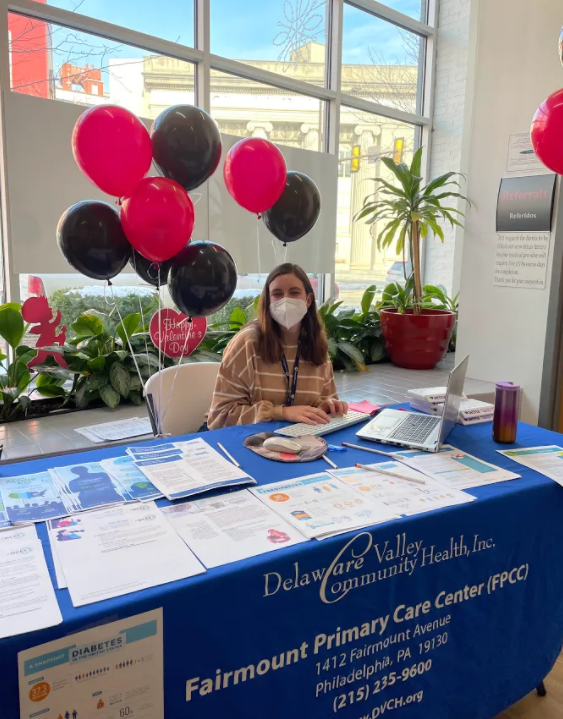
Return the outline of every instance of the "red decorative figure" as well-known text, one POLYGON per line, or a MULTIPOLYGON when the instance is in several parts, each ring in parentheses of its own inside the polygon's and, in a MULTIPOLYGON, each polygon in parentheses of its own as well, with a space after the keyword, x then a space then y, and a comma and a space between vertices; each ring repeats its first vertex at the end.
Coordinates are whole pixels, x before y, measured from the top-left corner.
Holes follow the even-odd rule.
POLYGON ((27 298, 22 307, 22 316, 25 322, 37 324, 29 329, 29 333, 39 335, 36 345, 37 351, 37 356, 27 364, 29 368, 43 363, 49 355, 53 356, 60 367, 69 368, 61 353, 51 350, 42 352, 41 347, 51 347, 57 344, 64 345, 66 338, 66 326, 61 327, 61 331, 57 335, 57 329, 62 317, 60 310, 57 310, 56 316, 53 320, 53 311, 50 307, 45 296, 27 298))

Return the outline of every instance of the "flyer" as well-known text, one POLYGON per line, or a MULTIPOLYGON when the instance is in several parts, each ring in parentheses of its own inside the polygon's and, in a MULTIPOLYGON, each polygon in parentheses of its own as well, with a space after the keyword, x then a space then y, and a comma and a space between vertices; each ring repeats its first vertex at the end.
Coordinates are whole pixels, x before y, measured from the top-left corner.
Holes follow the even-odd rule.
POLYGON ((152 611, 100 626, 20 652, 18 656, 20 719, 31 719, 39 716, 54 719, 164 719, 163 664, 163 614, 160 608, 152 611))
POLYGON ((35 474, 29 474, 12 477, 4 477, 0 479, 0 488, 5 509, 8 519, 13 523, 39 522, 66 515, 70 509, 65 506, 58 490, 54 484, 48 471, 35 474))
POLYGON ((247 490, 242 490, 215 497, 212 497, 161 508, 162 513, 194 553, 207 568, 219 566, 306 541, 304 536, 247 490))
POLYGON ((250 489, 250 491, 288 522, 299 529, 306 537, 321 539, 400 517, 397 513, 384 505, 377 505, 365 496, 359 496, 355 490, 331 476, 326 472, 322 473, 274 483, 250 489))
POLYGON ((57 547, 56 531, 63 526, 69 526, 69 522, 77 522, 78 518, 72 517, 67 517, 67 518, 55 520, 51 520, 47 522, 47 530, 57 585, 57 589, 62 589, 67 588, 66 579, 63 572, 58 554, 57 547))
POLYGON ((113 504, 118 504, 131 499, 125 491, 103 468, 99 463, 94 462, 55 468, 49 471, 55 483, 59 488, 65 502, 71 507, 71 511, 80 511, 113 504))
POLYGON ((369 470, 354 467, 329 471, 330 474, 344 482, 360 493, 370 497, 374 502, 383 504, 393 511, 403 515, 409 516, 449 506, 470 502, 474 500, 473 496, 458 490, 449 488, 433 479, 425 476, 419 472, 397 462, 384 462, 377 464, 369 465, 375 469, 379 468, 389 472, 396 471, 406 476, 412 476, 416 479, 424 479, 424 484, 411 483, 401 479, 369 470))
POLYGON ((128 455, 105 460, 101 460, 100 464, 105 471, 118 481, 133 499, 141 501, 148 501, 160 498, 163 496, 157 489, 136 466, 132 457, 128 455))
POLYGON ((182 579, 205 572, 204 568, 169 524, 153 502, 120 505, 69 517, 71 525, 54 528, 54 539, 62 572, 65 578, 73 605, 77 607, 182 579))
POLYGON ((6 529, 12 527, 12 523, 8 520, 4 505, 0 496, 0 530, 6 529))
POLYGON ((521 478, 518 474, 497 467, 449 445, 444 445, 438 453, 431 453, 414 450, 400 451, 394 453, 395 457, 409 466, 436 480, 451 489, 463 490, 509 480, 521 478))
POLYGON ((549 445, 549 446, 503 450, 497 450, 500 454, 553 480, 563 486, 563 448, 555 445, 549 445))

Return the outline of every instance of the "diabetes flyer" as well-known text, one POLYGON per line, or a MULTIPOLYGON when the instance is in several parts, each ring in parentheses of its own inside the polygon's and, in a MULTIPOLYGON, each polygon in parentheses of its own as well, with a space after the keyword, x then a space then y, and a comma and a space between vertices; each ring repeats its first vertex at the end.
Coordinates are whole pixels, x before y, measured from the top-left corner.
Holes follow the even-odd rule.
POLYGON ((52 719, 120 719, 124 717, 139 719, 164 719, 162 609, 152 611, 72 635, 19 653, 18 658, 20 705, 20 719, 48 716, 52 719))

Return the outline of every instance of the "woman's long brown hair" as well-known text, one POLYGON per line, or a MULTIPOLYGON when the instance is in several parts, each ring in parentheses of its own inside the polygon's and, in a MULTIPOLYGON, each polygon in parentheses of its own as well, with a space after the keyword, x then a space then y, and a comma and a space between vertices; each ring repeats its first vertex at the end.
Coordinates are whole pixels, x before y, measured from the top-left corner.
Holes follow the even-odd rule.
POLYGON ((257 317, 258 339, 258 351, 261 358, 265 361, 271 363, 280 362, 283 354, 283 348, 279 324, 273 320, 270 311, 270 285, 273 280, 281 275, 293 274, 301 281, 307 294, 312 296, 312 301, 307 313, 302 321, 300 334, 301 356, 304 360, 318 366, 324 364, 327 358, 328 346, 324 328, 318 314, 313 288, 307 275, 300 266, 290 263, 284 263, 275 268, 269 275, 263 288, 258 307, 257 317))

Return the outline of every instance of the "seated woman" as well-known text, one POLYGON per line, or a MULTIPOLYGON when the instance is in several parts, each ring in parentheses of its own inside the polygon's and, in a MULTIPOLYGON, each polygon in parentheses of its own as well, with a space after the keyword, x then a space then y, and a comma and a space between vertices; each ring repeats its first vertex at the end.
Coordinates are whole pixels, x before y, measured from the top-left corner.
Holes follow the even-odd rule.
POLYGON ((348 404, 338 400, 324 330, 318 316, 313 289, 305 272, 297 265, 285 263, 273 269, 267 279, 260 298, 257 319, 246 326, 233 338, 224 352, 207 421, 209 429, 274 420, 286 420, 294 423, 323 424, 328 422, 328 415, 346 414, 348 404))

